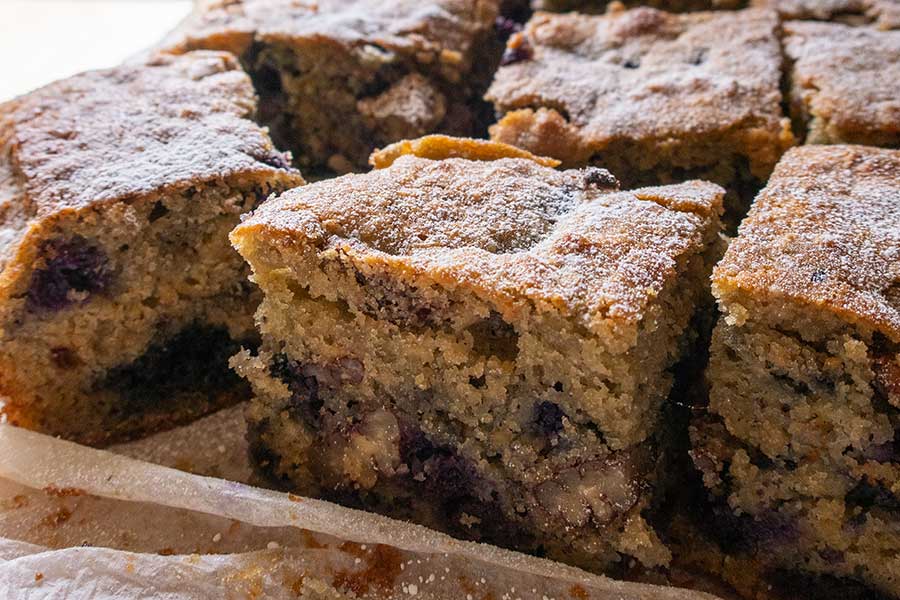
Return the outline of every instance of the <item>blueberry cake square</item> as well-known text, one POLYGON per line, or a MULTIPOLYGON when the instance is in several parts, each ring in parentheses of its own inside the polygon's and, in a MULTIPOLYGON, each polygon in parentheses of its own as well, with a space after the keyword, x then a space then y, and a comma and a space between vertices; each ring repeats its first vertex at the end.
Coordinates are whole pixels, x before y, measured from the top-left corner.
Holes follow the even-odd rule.
POLYGON ((633 558, 648 567, 666 564, 670 555, 647 520, 665 476, 659 452, 666 424, 658 418, 673 381, 670 370, 692 338, 691 317, 708 297, 708 275, 718 248, 722 188, 702 181, 619 193, 609 172, 595 167, 560 171, 516 149, 492 142, 433 137, 392 147, 374 157, 377 170, 311 184, 268 201, 232 232, 232 241, 249 263, 265 297, 256 316, 263 342, 257 357, 245 351, 232 362, 252 383, 255 395, 247 414, 254 459, 265 476, 287 489, 418 522, 460 536, 544 554, 596 570, 627 569, 633 558))
POLYGON ((12 423, 91 444, 102 444, 173 424, 246 397, 249 390, 228 368, 228 356, 257 337, 252 320, 257 295, 246 280, 248 270, 227 239, 240 216, 267 196, 304 182, 290 166, 290 157, 276 150, 265 131, 250 120, 256 105, 251 82, 228 53, 198 52, 179 57, 159 56, 146 62, 78 75, 0 105, 0 393, 6 418, 12 423))
POLYGON ((900 29, 900 0, 751 0, 751 6, 775 9, 784 20, 811 20, 840 22, 850 25, 873 25, 879 29, 900 29))
POLYGON ((725 186, 732 192, 725 219, 735 223, 784 150, 793 143, 789 120, 782 113, 780 83, 782 61, 778 19, 772 11, 754 10, 672 14, 647 7, 602 15, 536 13, 522 31, 509 38, 503 63, 486 95, 501 117, 491 128, 491 138, 561 160, 566 167, 595 165, 610 169, 627 187, 680 181, 692 178, 708 179, 725 186))
POLYGON ((694 423, 692 456, 714 505, 704 515, 733 561, 754 562, 762 573, 785 582, 806 581, 805 587, 846 591, 833 597, 883 598, 900 596, 900 264, 900 151, 858 146, 801 146, 786 153, 713 275, 713 288, 722 314, 713 337, 708 379, 711 387, 708 414, 694 423))
POLYGON ((785 51, 790 63, 790 104, 792 118, 808 144, 858 144, 888 147, 900 147, 900 30, 882 31, 869 27, 854 27, 837 23, 792 21, 785 24, 785 51))
POLYGON ((504 47, 494 28, 502 0, 319 0, 311 3, 288 0, 208 0, 198 3, 195 12, 163 46, 177 51, 200 48, 231 51, 238 56, 253 80, 260 98, 260 121, 270 127, 277 145, 289 148, 305 173, 362 171, 373 148, 435 132, 475 135, 485 128, 490 116, 489 106, 480 100, 504 47))

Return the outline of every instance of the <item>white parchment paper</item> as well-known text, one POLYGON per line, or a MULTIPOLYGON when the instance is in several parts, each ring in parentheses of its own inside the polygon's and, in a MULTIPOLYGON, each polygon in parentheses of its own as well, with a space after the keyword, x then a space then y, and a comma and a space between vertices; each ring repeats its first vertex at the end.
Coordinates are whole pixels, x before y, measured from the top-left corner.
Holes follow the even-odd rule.
POLYGON ((238 482, 253 480, 246 458, 240 407, 211 416, 189 426, 103 452, 6 425, 0 426, 0 598, 132 599, 243 598, 405 598, 479 600, 549 599, 660 600, 699 600, 710 596, 680 589, 619 582, 559 564, 486 545, 460 541, 422 527, 312 499, 275 492, 238 482))

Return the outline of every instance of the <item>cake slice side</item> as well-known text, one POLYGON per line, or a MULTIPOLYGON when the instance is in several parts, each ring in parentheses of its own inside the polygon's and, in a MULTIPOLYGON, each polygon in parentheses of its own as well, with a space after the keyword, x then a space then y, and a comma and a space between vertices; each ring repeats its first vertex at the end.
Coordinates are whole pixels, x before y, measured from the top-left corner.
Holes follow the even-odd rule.
POLYGON ((713 286, 723 313, 713 337, 709 373, 710 391, 709 416, 695 423, 693 458, 714 501, 726 552, 755 561, 768 577, 789 570, 845 580, 849 586, 871 586, 871 593, 897 594, 900 538, 897 534, 900 408, 900 361, 900 316, 896 301, 896 250, 900 246, 896 174, 900 161, 899 152, 854 146, 796 148, 784 157, 715 274, 713 286))
POLYGON ((599 170, 557 172, 528 159, 469 160, 462 157, 434 160, 407 155, 372 173, 323 182, 268 202, 232 234, 232 241, 249 263, 265 296, 256 319, 264 340, 258 356, 243 353, 233 364, 254 386, 255 398, 247 412, 256 462, 274 481, 287 488, 411 519, 461 536, 537 551, 596 570, 624 568, 624 556, 638 557, 647 566, 665 565, 669 555, 646 520, 656 481, 658 411, 672 382, 666 371, 679 357, 693 309, 707 292, 705 282, 717 234, 721 189, 706 183, 620 194, 604 188, 599 170))
POLYGON ((248 391, 227 367, 228 355, 257 338, 252 319, 257 293, 246 283, 247 269, 226 239, 241 215, 268 195, 304 182, 289 166, 289 158, 275 150, 265 132, 248 119, 255 107, 251 85, 229 54, 197 53, 176 58, 160 56, 141 64, 82 74, 46 87, 2 107, 4 192, 2 214, 7 259, 0 277, 0 391, 5 397, 4 412, 9 422, 92 444, 102 444, 175 424, 246 397, 248 391))

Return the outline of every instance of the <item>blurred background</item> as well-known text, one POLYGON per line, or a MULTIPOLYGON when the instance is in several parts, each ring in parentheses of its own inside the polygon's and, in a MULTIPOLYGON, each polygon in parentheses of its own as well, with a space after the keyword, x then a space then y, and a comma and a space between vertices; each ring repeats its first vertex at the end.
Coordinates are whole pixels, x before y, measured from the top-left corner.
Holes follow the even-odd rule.
POLYGON ((49 82, 85 70, 113 66, 157 41, 190 12, 191 0, 0 0, 0 101, 6 100, 49 82))

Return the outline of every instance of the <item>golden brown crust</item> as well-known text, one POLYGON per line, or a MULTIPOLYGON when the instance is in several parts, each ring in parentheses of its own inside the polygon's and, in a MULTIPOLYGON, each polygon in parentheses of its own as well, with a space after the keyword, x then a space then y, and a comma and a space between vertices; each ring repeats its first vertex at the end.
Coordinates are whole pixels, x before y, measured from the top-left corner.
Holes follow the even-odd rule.
POLYGON ((250 120, 256 106, 249 78, 239 69, 232 55, 215 52, 199 52, 179 57, 160 55, 146 64, 121 66, 110 70, 89 72, 54 83, 0 107, 0 140, 4 145, 3 161, 13 166, 13 174, 27 198, 27 209, 38 219, 60 210, 84 208, 94 203, 137 198, 145 194, 186 188, 197 183, 240 175, 264 180, 268 176, 299 179, 287 156, 274 148, 265 131, 250 120))
POLYGON ((900 182, 900 152, 859 146, 804 146, 790 150, 776 168, 766 188, 761 192, 714 275, 714 289, 727 310, 749 296, 759 305, 783 306, 790 311, 796 305, 834 315, 840 319, 883 333, 894 341, 900 341, 900 182))
POLYGON ((199 0, 191 16, 161 44, 163 48, 179 51, 207 48, 242 54, 254 40, 301 46, 314 40, 325 40, 351 48, 373 47, 382 52, 392 52, 423 62, 443 64, 451 72, 470 65, 477 32, 484 31, 486 23, 492 23, 499 3, 495 0, 391 0, 318 0, 314 1, 278 0, 199 0))
POLYGON ((814 142, 837 143, 846 142, 893 147, 900 144, 900 31, 879 31, 865 27, 852 27, 840 24, 798 21, 785 23, 785 51, 794 64, 791 72, 794 109, 816 121, 810 123, 810 136, 814 142))
POLYGON ((880 29, 894 29, 900 27, 900 2, 896 0, 753 0, 750 5, 776 10, 784 20, 822 20, 826 21, 837 20, 851 24, 873 23, 880 29))
POLYGON ((370 158, 370 164, 378 169, 390 166, 401 156, 412 155, 433 160, 440 160, 456 157, 472 160, 481 160, 490 161, 502 158, 520 158, 532 160, 544 166, 555 167, 561 163, 557 160, 534 155, 511 145, 485 140, 466 138, 458 138, 442 135, 430 135, 414 140, 404 140, 390 145, 373 153, 370 158))
POLYGON ((597 168, 557 171, 527 159, 507 158, 491 161, 474 161, 458 158, 436 161, 405 154, 388 167, 362 175, 348 175, 290 191, 263 205, 231 235, 237 248, 256 239, 291 252, 306 246, 335 247, 354 260, 429 280, 449 288, 463 288, 513 315, 526 303, 581 318, 589 327, 607 318, 623 325, 639 321, 648 305, 678 269, 678 261, 700 249, 718 229, 723 189, 701 181, 631 192, 609 193, 609 174, 597 168))
MULTIPOLYGON (((720 138, 738 154, 749 157, 753 173, 765 176, 792 140, 780 107, 780 54, 777 16, 769 11, 712 12, 674 15, 645 7, 601 16, 537 13, 527 25, 522 36, 532 51, 524 59, 500 68, 486 97, 508 116, 492 129, 492 138, 522 145, 537 154, 550 150, 567 165, 580 165, 593 155, 624 141, 646 150, 648 156, 677 144, 706 150, 709 155, 722 151, 710 145, 711 138, 720 138), (565 144, 557 141, 559 133, 567 140, 565 144)), ((714 162, 719 157, 705 156, 705 161, 714 162)))
POLYGON ((303 182, 298 172, 289 167, 291 159, 273 146, 265 130, 249 120, 256 107, 252 86, 231 55, 217 52, 198 52, 179 57, 158 55, 147 62, 80 74, 47 86, 0 106, 0 245, 8 262, 15 253, 13 249, 29 231, 36 234, 42 226, 66 214, 121 200, 133 202, 161 193, 174 192, 208 182, 236 179, 298 185, 303 182))

